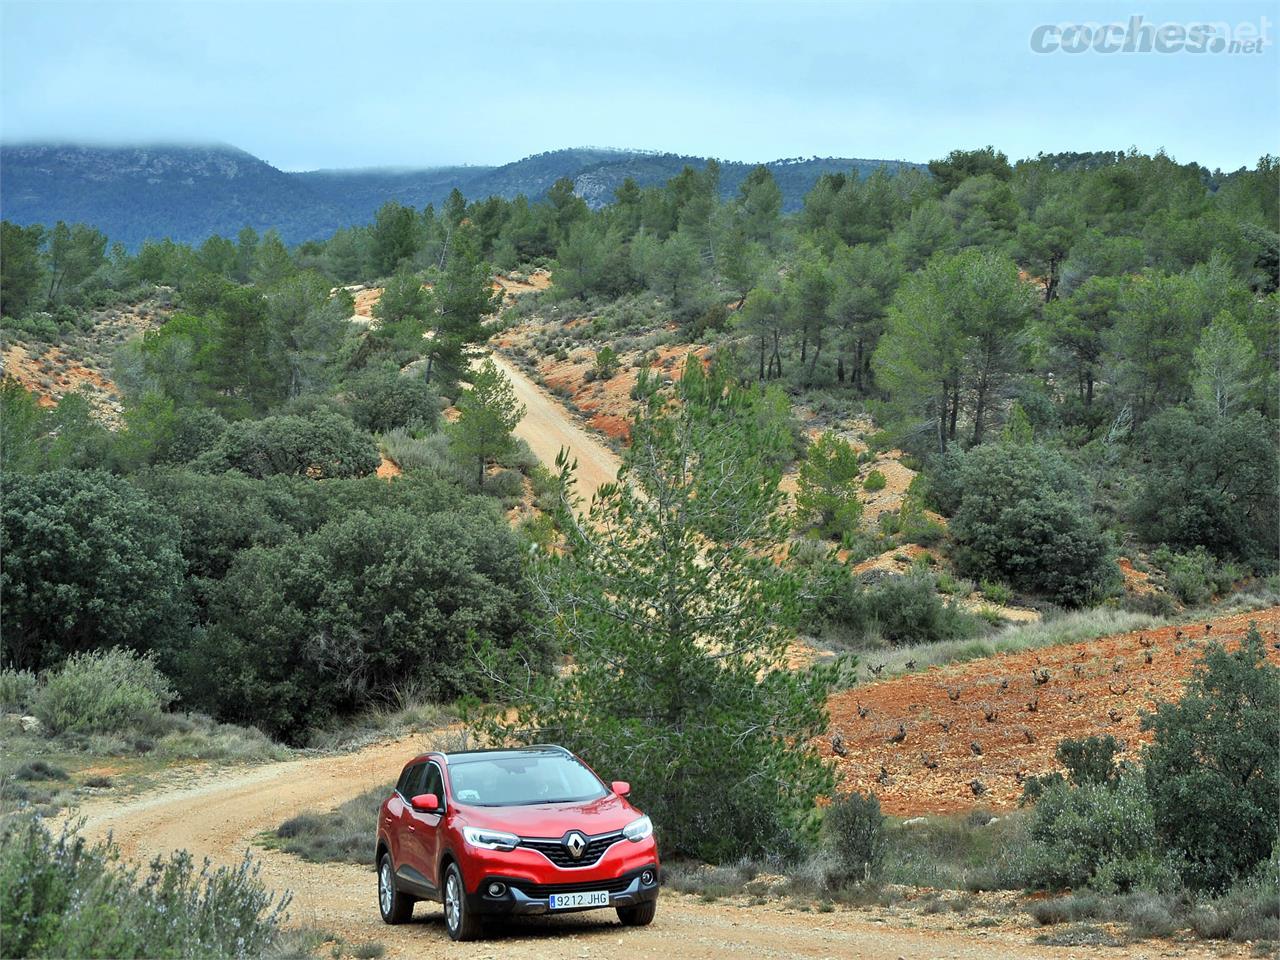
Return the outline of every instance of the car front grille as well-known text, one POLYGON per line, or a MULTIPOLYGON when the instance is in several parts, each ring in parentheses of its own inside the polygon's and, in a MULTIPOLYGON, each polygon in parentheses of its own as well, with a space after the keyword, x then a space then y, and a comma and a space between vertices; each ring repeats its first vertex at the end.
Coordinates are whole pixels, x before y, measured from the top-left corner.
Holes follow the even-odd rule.
POLYGON ((610 847, 624 838, 620 830, 612 833, 587 838, 588 841, 580 857, 574 858, 569 849, 562 840, 538 838, 521 838, 520 845, 540 852, 556 866, 564 868, 576 868, 594 866, 610 847))
POLYGON ((613 879, 554 884, 535 884, 521 881, 511 883, 528 897, 538 899, 546 898, 553 894, 561 894, 587 892, 604 890, 610 893, 618 893, 626 890, 633 880, 630 875, 613 879))

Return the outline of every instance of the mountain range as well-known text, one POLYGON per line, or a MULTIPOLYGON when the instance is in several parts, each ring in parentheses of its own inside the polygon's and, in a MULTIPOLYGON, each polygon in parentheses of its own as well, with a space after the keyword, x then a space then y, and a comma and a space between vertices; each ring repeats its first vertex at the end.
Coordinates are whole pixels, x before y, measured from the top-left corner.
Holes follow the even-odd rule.
MULTIPOLYGON (((288 244, 329 237, 338 228, 367 223, 388 199, 419 208, 431 203, 438 205, 457 187, 469 200, 522 195, 538 201, 561 176, 573 179, 576 192, 595 208, 611 201, 615 190, 629 176, 642 186, 664 183, 687 165, 702 168, 708 158, 676 154, 601 148, 571 148, 539 154, 499 166, 459 166, 325 170, 287 173, 238 148, 224 145, 167 145, 105 146, 62 143, 0 145, 0 217, 18 223, 84 222, 134 250, 145 240, 166 238, 196 244, 214 234, 234 237, 241 228, 276 229, 288 244)), ((781 189, 785 210, 799 209, 804 196, 823 173, 857 171, 861 177, 883 165, 893 170, 922 165, 901 161, 814 157, 767 161, 781 189)), ((721 192, 732 196, 755 164, 721 160, 721 192)))

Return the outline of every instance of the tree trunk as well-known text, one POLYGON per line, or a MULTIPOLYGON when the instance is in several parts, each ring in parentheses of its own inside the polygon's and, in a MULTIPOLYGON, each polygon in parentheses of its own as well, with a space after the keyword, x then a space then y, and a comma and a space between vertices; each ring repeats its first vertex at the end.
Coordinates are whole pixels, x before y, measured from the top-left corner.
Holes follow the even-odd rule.
POLYGON ((939 397, 938 426, 937 435, 940 455, 945 455, 947 443, 947 431, 946 427, 947 419, 948 395, 947 384, 943 380, 939 397))
POLYGON ((838 383, 843 384, 845 381, 845 373, 843 357, 838 355, 837 362, 837 377, 838 383))
POLYGON ((823 345, 820 328, 815 341, 814 348, 806 377, 806 386, 811 386, 816 371, 816 367, 819 360, 823 345))
POLYGON ((952 386, 949 425, 949 439, 953 441, 956 439, 958 418, 959 400, 959 386, 958 381, 952 386))
POLYGON ((1057 290, 1059 283, 1059 275, 1060 257, 1051 257, 1049 261, 1049 269, 1045 292, 1045 302, 1047 303, 1055 299, 1057 290))
POLYGON ((1087 370, 1085 374, 1086 380, 1085 407, 1090 408, 1093 400, 1095 382, 1091 370, 1087 370))
POLYGON ((765 366, 766 352, 766 339, 763 333, 760 337, 759 350, 759 380, 763 381, 766 376, 765 366))
POLYGON ((985 407, 988 384, 985 377, 979 380, 977 391, 973 441, 974 446, 982 443, 985 425, 985 407))
POLYGON ((776 328, 773 332, 774 347, 773 352, 773 359, 776 369, 776 377, 780 379, 783 375, 783 366, 780 353, 780 338, 778 330, 776 328))

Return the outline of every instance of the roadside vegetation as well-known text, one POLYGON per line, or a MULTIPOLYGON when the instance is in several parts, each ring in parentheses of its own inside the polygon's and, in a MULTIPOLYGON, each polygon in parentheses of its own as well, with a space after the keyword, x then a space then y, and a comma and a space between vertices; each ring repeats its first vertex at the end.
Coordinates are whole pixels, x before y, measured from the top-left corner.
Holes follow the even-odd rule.
POLYGON ((289 898, 265 890, 250 859, 234 867, 197 866, 185 851, 156 859, 146 868, 123 864, 112 842, 90 844, 70 827, 55 835, 35 817, 25 816, 6 822, 0 829, 0 934, 7 955, 19 957, 226 957, 243 958, 310 954, 303 944, 309 935, 283 932, 289 898))

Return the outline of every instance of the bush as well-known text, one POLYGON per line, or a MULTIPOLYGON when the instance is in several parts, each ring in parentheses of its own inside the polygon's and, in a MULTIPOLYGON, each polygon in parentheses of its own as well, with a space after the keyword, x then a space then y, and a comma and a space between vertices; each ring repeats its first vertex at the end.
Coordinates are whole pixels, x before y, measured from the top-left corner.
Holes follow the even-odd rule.
MULTIPOLYGON (((306 728, 355 710, 388 692, 394 683, 418 680, 432 697, 451 699, 484 689, 475 654, 482 645, 508 652, 520 639, 528 604, 518 541, 489 501, 467 501, 453 510, 421 516, 393 508, 364 513, 377 504, 365 501, 347 511, 334 504, 339 519, 277 547, 252 549, 239 553, 226 577, 215 586, 209 633, 197 639, 191 652, 192 669, 184 675, 184 692, 223 718, 253 724, 296 744, 305 738, 306 728)), ((543 655, 523 646, 523 653, 535 666, 544 663, 543 655)), ((402 491, 382 490, 388 498, 402 491)))
POLYGON ((159 957, 192 958, 215 957, 249 958, 263 956, 277 940, 289 898, 266 892, 248 856, 237 868, 197 868, 186 851, 153 860, 145 872, 119 865, 119 851, 110 840, 93 846, 66 828, 55 838, 35 816, 9 820, 0 836, 0 935, 6 955, 20 957, 135 958, 159 957))
POLYGON ((611 346, 604 346, 596 355, 594 367, 591 371, 596 379, 603 380, 610 380, 616 373, 620 363, 620 359, 616 351, 611 346))
POLYGON ((32 671, 7 669, 0 670, 0 711, 9 712, 26 712, 37 683, 36 675, 32 671))
POLYGON ((4 599, 4 642, 6 659, 15 667, 35 669, 54 665, 71 653, 115 644, 143 648, 185 632, 187 617, 182 585, 184 563, 178 549, 179 530, 171 517, 148 496, 126 481, 97 471, 58 470, 34 476, 4 475, 0 492, 0 593, 4 599))
POLYGON ((876 492, 885 488, 887 482, 883 473, 877 470, 873 470, 868 475, 863 482, 863 487, 866 492, 876 492))
POLYGON ((1118 573, 1110 558, 1108 543, 1091 518, 1079 475, 1057 454, 1039 447, 999 443, 982 445, 964 454, 959 463, 959 503, 950 527, 956 546, 955 557, 958 570, 968 576, 1005 580, 1017 588, 1043 594, 1061 605, 1078 606, 1107 595, 1117 583, 1118 573))
POLYGON ((983 580, 980 585, 980 589, 985 598, 993 603, 1004 606, 1009 604, 1013 598, 1013 591, 1005 584, 995 581, 983 580))
POLYGON ((383 433, 396 428, 434 428, 439 419, 439 402, 435 392, 421 377, 402 374, 394 365, 367 371, 345 384, 345 393, 353 421, 361 428, 376 433, 383 433))
POLYGON ((866 795, 851 793, 835 797, 825 812, 823 820, 823 829, 827 848, 831 851, 836 867, 832 881, 837 884, 879 878, 883 864, 886 843, 885 828, 878 798, 874 794, 866 795))
POLYGON ((14 779, 28 782, 51 781, 64 781, 68 779, 68 774, 61 768, 51 764, 46 761, 37 759, 18 767, 12 774, 14 779))
POLYGON ((1238 941, 1280 941, 1280 849, 1275 849, 1268 860, 1262 862, 1249 877, 1237 882, 1221 897, 1201 903, 1191 913, 1190 922, 1197 935, 1209 939, 1230 939, 1238 941))
POLYGON ((1122 890, 1147 871, 1156 854, 1154 818, 1142 777, 1135 775, 1121 777, 1115 785, 1087 783, 1075 788, 1059 783, 1047 788, 1034 808, 1030 829, 1031 842, 1027 882, 1033 887, 1054 889, 1082 887, 1092 882, 1101 872, 1122 890))
POLYGON ((292 415, 274 416, 254 421, 242 421, 231 424, 208 451, 195 461, 197 468, 207 472, 221 472, 234 469, 257 479, 280 474, 320 479, 360 477, 375 472, 380 462, 377 446, 371 435, 359 429, 347 418, 329 411, 318 411, 307 416, 292 415))
POLYGON ((164 710, 175 697, 167 679, 159 672, 151 656, 140 656, 131 650, 113 648, 71 656, 61 668, 45 676, 33 699, 33 712, 51 733, 115 733, 155 728, 164 710))
POLYGON ((914 571, 905 576, 890 576, 875 586, 867 587, 851 577, 843 567, 835 566, 824 574, 826 581, 824 602, 820 606, 825 637, 836 636, 850 642, 875 637, 891 644, 926 643, 972 636, 978 631, 977 621, 958 606, 944 601, 938 592, 936 580, 929 573, 914 571))
POLYGON ((1233 417, 1211 417, 1180 408, 1161 413, 1146 427, 1142 439, 1145 458, 1142 486, 1133 504, 1133 518, 1138 531, 1149 542, 1167 544, 1176 550, 1191 550, 1201 545, 1217 557, 1234 557, 1274 571, 1280 548, 1280 454, 1276 446, 1274 425, 1253 409, 1233 417))
POLYGON ((275 830, 274 845, 305 860, 320 862, 345 862, 372 867, 374 850, 370 840, 376 833, 378 812, 381 804, 392 792, 393 784, 370 789, 324 814, 304 812, 285 821, 275 830))
POLYGON ((1067 738, 1061 741, 1056 748, 1056 758, 1066 769, 1071 783, 1076 786, 1087 784, 1112 785, 1117 781, 1120 772, 1115 759, 1123 748, 1123 744, 1111 735, 1105 735, 1076 739, 1067 738))
POLYGON ((162 463, 188 463, 212 448, 228 427, 224 418, 215 411, 200 407, 182 407, 175 412, 172 427, 172 432, 167 441, 156 452, 156 461, 162 463))
POLYGON ((857 454, 847 442, 834 434, 826 433, 809 449, 808 456, 800 468, 796 498, 796 514, 799 521, 812 525, 823 537, 845 538, 856 534, 862 513, 862 505, 857 495, 856 480, 859 466, 857 454))
POLYGON ((1234 564, 1220 562, 1201 545, 1191 551, 1177 554, 1165 546, 1153 552, 1152 559, 1157 566, 1164 571, 1170 591, 1184 604, 1198 606, 1206 604, 1216 596, 1228 592, 1235 582, 1243 577, 1244 572, 1234 564))
POLYGON ((1154 730, 1154 741, 1144 750, 1144 767, 1159 837, 1179 863, 1184 882, 1196 889, 1223 889, 1271 855, 1280 826, 1280 810, 1275 802, 1280 793, 1280 761, 1276 749, 1276 717, 1280 715, 1280 669, 1268 662, 1263 641, 1254 624, 1237 650, 1229 652, 1218 643, 1211 646, 1196 666, 1179 702, 1159 704, 1155 714, 1143 718, 1143 729, 1154 730))

